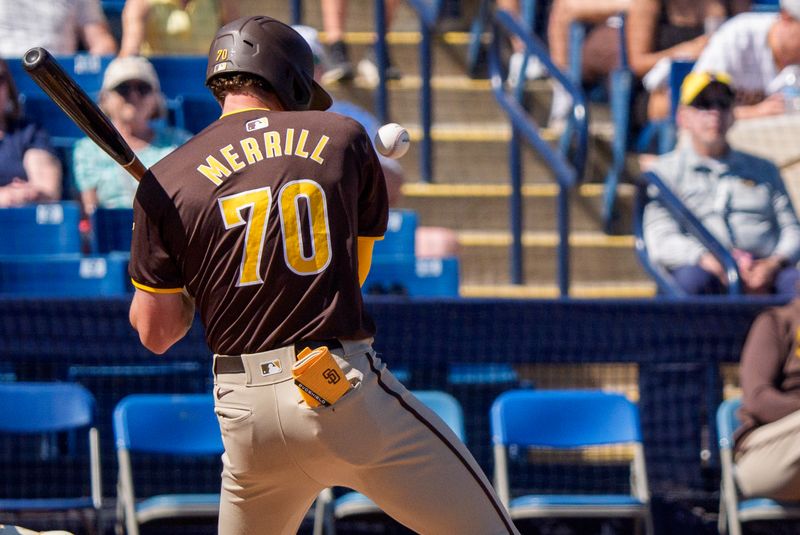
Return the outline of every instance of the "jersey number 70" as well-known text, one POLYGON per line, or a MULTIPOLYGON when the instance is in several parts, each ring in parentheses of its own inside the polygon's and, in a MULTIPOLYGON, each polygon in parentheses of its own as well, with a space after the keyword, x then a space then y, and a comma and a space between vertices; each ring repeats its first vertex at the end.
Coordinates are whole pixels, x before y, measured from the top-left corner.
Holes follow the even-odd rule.
MULTIPOLYGON (((276 196, 285 262, 290 270, 299 275, 314 275, 326 269, 331 259, 331 249, 326 197, 323 189, 315 181, 303 179, 289 182, 282 186, 276 196), (308 205, 308 225, 312 242, 307 256, 303 240, 301 213, 298 202, 303 197, 308 205)), ((261 263, 266 232, 273 202, 271 187, 263 187, 219 198, 218 203, 226 230, 245 225, 244 249, 237 286, 247 286, 264 283, 261 273, 261 263), (249 216, 245 220, 244 210, 249 208, 249 216)))

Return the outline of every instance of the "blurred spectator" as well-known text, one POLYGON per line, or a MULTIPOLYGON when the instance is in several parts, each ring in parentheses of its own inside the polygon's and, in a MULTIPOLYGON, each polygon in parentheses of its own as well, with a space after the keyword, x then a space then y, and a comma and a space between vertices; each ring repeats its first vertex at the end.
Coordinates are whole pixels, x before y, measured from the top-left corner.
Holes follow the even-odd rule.
MULTIPOLYGON (((626 37, 630 68, 636 77, 643 81, 644 90, 639 89, 634 99, 632 114, 633 122, 637 129, 648 122, 666 118, 669 113, 669 98, 667 92, 667 83, 672 59, 696 60, 708 42, 710 36, 729 15, 749 9, 749 1, 735 0, 728 2, 721 0, 633 0, 628 13, 626 25, 626 37)), ((713 65, 706 69, 725 70, 721 66, 713 65)))
MULTIPOLYGON (((417 227, 415 255, 419 257, 439 257, 456 256, 459 251, 456 234, 452 229, 437 227, 423 227, 417 227)), ((387 186, 387 192, 390 207, 394 208, 398 207, 402 199, 402 186, 405 179, 405 173, 398 160, 391 159, 379 155, 387 186)), ((338 113, 354 119, 364 127, 370 137, 373 141, 377 132, 381 125, 377 118, 368 111, 353 103, 341 100, 335 100, 328 111, 338 113)), ((304 37, 311 47, 315 62, 315 77, 318 81, 324 78, 326 61, 325 56, 325 51, 319 40, 318 33, 315 29, 308 26, 297 25, 292 27, 304 37)))
POLYGON ((800 299, 796 299, 786 305, 765 310, 755 319, 743 348, 739 373, 743 392, 742 407, 739 412, 741 424, 734 435, 736 475, 739 488, 746 497, 768 497, 777 500, 800 501, 800 357, 800 299))
POLYGON ((42 0, 23 2, 16 0, 0 0, 0 57, 21 57, 30 47, 41 46, 46 48, 54 55, 71 55, 78 51, 79 40, 88 52, 95 55, 110 55, 116 53, 117 47, 98 0, 64 0, 54 1, 42 0))
MULTIPOLYGON (((346 16, 347 17, 348 0, 321 0, 322 21, 329 53, 327 59, 328 65, 321 81, 325 83, 353 80, 354 72, 350 59, 348 47, 344 41, 346 16)), ((377 83, 379 77, 375 55, 374 48, 370 48, 366 56, 358 63, 358 71, 363 78, 371 83, 377 83)), ((385 0, 386 27, 389 28, 400 0, 385 0)), ((401 78, 401 73, 392 63, 391 59, 387 58, 389 63, 386 74, 387 79, 394 80, 401 78)))
POLYGON ((39 202, 56 201, 61 195, 62 170, 45 130, 22 119, 18 93, 6 62, 0 59, 0 110, 4 110, 0 118, 0 208, 39 202))
POLYGON ((780 0, 780 13, 745 13, 735 17, 723 25, 710 41, 695 65, 696 70, 718 69, 729 72, 737 92, 737 104, 734 115, 739 119, 782 114, 786 108, 781 90, 786 83, 796 84, 796 79, 784 81, 780 75, 786 68, 800 63, 800 0, 780 0))
MULTIPOLYGON (((619 64, 619 30, 608 20, 613 16, 626 12, 632 0, 610 0, 600 3, 589 0, 553 0, 548 22, 547 33, 550 56, 555 65, 565 71, 569 65, 569 35, 571 25, 576 22, 593 24, 583 44, 582 80, 587 83, 595 83, 607 76, 619 64)), ((571 110, 571 100, 568 93, 559 84, 555 84, 550 119, 551 126, 557 126, 564 121, 571 110)), ((524 44, 517 39, 512 39, 512 47, 514 51, 509 61, 508 83, 512 86, 517 86, 520 66, 524 58, 524 44)), ((534 56, 528 59, 525 75, 526 79, 535 79, 543 76, 547 73, 542 65, 534 56)), ((497 0, 498 7, 519 15, 520 11, 520 0, 497 0)))
MULTIPOLYGON (((736 260, 744 290, 750 294, 777 294, 795 296, 800 275, 796 267, 800 254, 800 224, 791 204, 779 171, 771 162, 730 148, 725 136, 734 119, 732 110, 735 96, 728 75, 712 72, 692 72, 686 78, 681 89, 678 124, 687 134, 677 149, 658 158, 653 170, 717 240, 731 251, 736 260)), ((723 266, 700 242, 682 228, 656 199, 647 206, 644 216, 645 241, 652 260, 670 270, 680 286, 689 294, 722 293, 727 282, 723 266)))
POLYGON ((120 56, 135 55, 207 55, 209 45, 219 27, 240 17, 238 0, 126 0, 122 15, 122 40, 120 48, 120 56))
MULTIPOLYGON (((105 112, 140 159, 147 166, 151 166, 191 137, 187 132, 167 127, 154 121, 165 116, 164 98, 160 91, 160 84, 153 66, 144 57, 130 56, 113 60, 105 71, 99 99, 100 108, 105 112)), ((74 174, 85 212, 91 215, 97 206, 112 208, 131 207, 137 184, 133 178, 87 137, 76 142, 73 156, 74 174)))

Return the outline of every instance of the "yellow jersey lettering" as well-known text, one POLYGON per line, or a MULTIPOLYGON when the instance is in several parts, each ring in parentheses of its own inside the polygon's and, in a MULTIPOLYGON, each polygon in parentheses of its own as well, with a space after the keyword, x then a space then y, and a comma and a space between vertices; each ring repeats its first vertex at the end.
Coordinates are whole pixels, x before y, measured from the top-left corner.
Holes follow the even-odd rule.
POLYGON ((201 173, 213 183, 218 186, 222 183, 221 176, 228 177, 231 175, 231 171, 218 160, 210 155, 206 159, 206 164, 208 165, 201 164, 197 167, 197 171, 201 173))
POLYGON ((329 140, 328 136, 323 135, 318 142, 312 153, 311 158, 314 161, 320 164, 323 164, 324 160, 321 156, 321 153, 324 148, 329 140))
POLYGON ((251 137, 240 140, 240 144, 241 146, 248 164, 252 164, 257 162, 263 160, 263 155, 256 139, 251 137))
POLYGON ((295 149, 294 154, 302 158, 308 158, 309 154, 305 151, 305 146, 309 132, 305 129, 302 129, 295 149))
POLYGON ((234 145, 230 144, 220 150, 220 152, 226 160, 231 167, 233 171, 238 171, 246 166, 245 164, 239 161, 238 162, 239 154, 237 153, 233 153, 233 146, 234 145))
POLYGON ((272 158, 278 156, 282 156, 282 153, 280 143, 280 136, 278 132, 274 131, 264 132, 264 142, 266 154, 266 158, 272 158))
POLYGON ((286 131, 284 150, 284 153, 288 155, 292 154, 293 150, 294 137, 294 133, 295 133, 293 128, 288 128, 286 131))

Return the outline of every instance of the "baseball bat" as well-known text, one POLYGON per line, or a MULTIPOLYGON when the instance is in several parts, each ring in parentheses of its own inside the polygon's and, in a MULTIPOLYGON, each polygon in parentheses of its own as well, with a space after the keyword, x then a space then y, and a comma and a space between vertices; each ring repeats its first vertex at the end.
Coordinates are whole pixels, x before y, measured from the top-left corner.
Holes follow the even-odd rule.
POLYGON ((85 92, 63 69, 46 49, 34 46, 23 55, 23 67, 35 82, 72 120, 82 131, 138 181, 142 178, 147 169, 138 158, 119 132, 108 118, 85 92))

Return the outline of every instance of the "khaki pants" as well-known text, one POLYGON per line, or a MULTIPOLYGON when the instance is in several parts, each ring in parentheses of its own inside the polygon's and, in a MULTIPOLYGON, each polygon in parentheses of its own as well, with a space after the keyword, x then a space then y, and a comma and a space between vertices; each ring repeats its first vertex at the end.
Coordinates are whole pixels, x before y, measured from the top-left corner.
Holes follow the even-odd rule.
POLYGON ((317 494, 326 487, 345 486, 364 493, 393 518, 419 533, 435 535, 450 533, 484 535, 518 533, 478 464, 446 424, 401 385, 371 349, 371 339, 357 342, 341 341, 345 349, 332 352, 354 388, 331 407, 308 408, 292 380, 290 369, 296 358, 292 346, 255 355, 244 355, 245 373, 215 375, 215 404, 224 443, 222 493, 219 526, 220 535, 294 535, 317 494), (279 371, 262 363, 279 359, 279 371))
POLYGON ((741 453, 737 456, 735 473, 738 485, 743 495, 750 497, 767 497, 780 500, 800 500, 800 410, 756 429, 744 440, 741 453))

